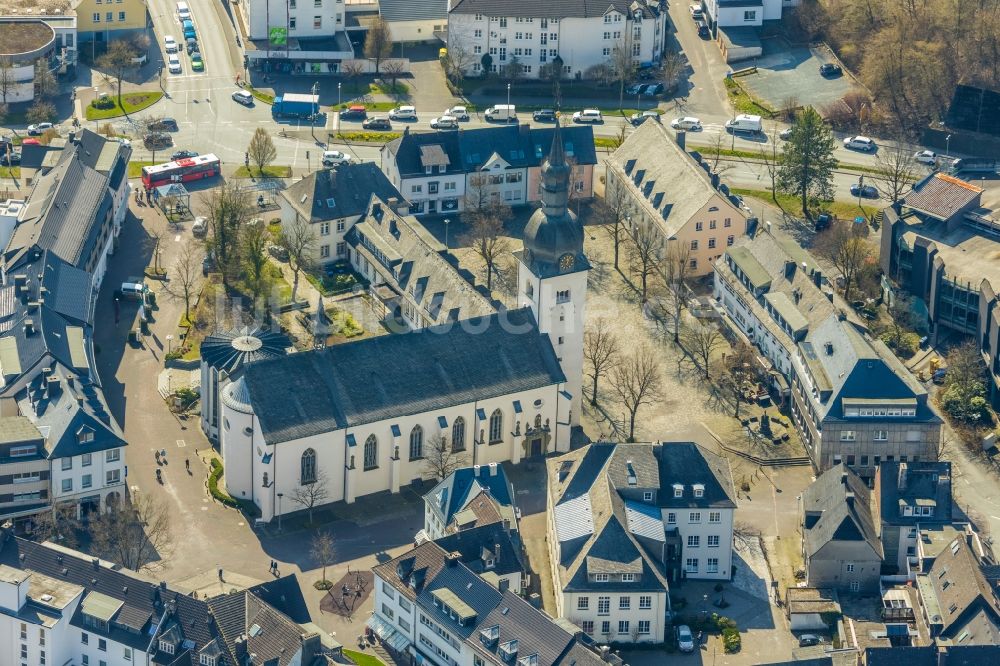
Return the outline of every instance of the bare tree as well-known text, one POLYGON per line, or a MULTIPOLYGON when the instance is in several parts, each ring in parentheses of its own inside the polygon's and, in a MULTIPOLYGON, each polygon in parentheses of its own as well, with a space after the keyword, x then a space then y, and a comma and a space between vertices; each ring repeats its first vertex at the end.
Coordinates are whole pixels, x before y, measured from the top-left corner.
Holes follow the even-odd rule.
POLYGON ((8 55, 0 55, 0 102, 7 104, 9 95, 18 83, 14 70, 14 64, 12 58, 8 55))
POLYGON ((254 303, 263 294, 267 286, 267 279, 266 268, 268 264, 267 249, 270 239, 268 232, 262 221, 258 220, 243 226, 240 240, 242 257, 248 284, 254 303))
POLYGON ((294 489, 289 495, 290 499, 295 503, 307 510, 309 523, 312 524, 313 520, 313 512, 314 508, 325 503, 328 498, 330 493, 328 479, 325 474, 321 472, 317 472, 315 479, 312 483, 301 485, 294 489))
POLYGON ((872 262, 875 255, 874 247, 868 240, 854 229, 853 221, 836 221, 828 230, 819 236, 816 247, 817 253, 827 258, 840 273, 844 283, 844 299, 849 301, 852 289, 868 264, 872 262))
POLYGON ((151 571, 161 568, 168 559, 174 545, 170 525, 170 511, 166 504, 160 503, 147 494, 135 494, 130 501, 121 500, 110 505, 107 510, 92 518, 89 527, 93 552, 99 556, 134 571, 151 571))
POLYGON ((701 363, 705 379, 710 379, 710 366, 713 355, 724 347, 725 340, 721 331, 718 327, 710 323, 702 323, 695 321, 690 324, 682 327, 680 344, 701 363))
POLYGON ((357 83, 359 79, 365 72, 365 66, 361 61, 355 60, 348 60, 343 63, 340 68, 341 75, 347 78, 352 90, 358 91, 357 83))
POLYGON ((520 79, 524 72, 524 67, 520 58, 516 56, 512 56, 506 65, 504 65, 502 72, 505 79, 509 81, 516 81, 520 79))
POLYGON ((32 517, 32 526, 31 535, 38 542, 50 541, 69 548, 76 548, 79 544, 78 534, 84 528, 77 518, 78 507, 75 502, 55 502, 43 512, 32 517))
POLYGON ((9 108, 7 104, 0 102, 0 124, 2 124, 7 118, 9 112, 9 108))
POLYGON ((727 135, 722 133, 717 133, 711 141, 710 145, 705 148, 705 161, 710 164, 712 172, 718 175, 721 175, 735 167, 732 163, 723 162, 726 155, 727 147, 726 148, 727 135))
POLYGON ((203 202, 207 210, 207 218, 209 230, 207 244, 213 252, 216 263, 222 275, 224 285, 228 286, 230 280, 239 268, 239 238, 240 230, 253 216, 253 208, 246 194, 233 181, 229 181, 203 195, 203 202))
POLYGON ((322 568, 322 575, 321 582, 324 586, 328 586, 329 582, 326 577, 326 570, 328 566, 332 564, 337 553, 334 538, 328 531, 320 531, 313 536, 310 543, 310 555, 322 568))
POLYGON ((479 214, 473 219, 471 229, 463 236, 463 243, 469 245, 474 252, 482 259, 486 270, 487 289, 492 290, 494 272, 500 258, 510 253, 511 249, 510 239, 504 235, 504 228, 502 218, 497 215, 489 214, 479 214))
POLYGON ((392 52, 392 36, 388 23, 380 16, 373 20, 369 26, 364 45, 364 53, 365 57, 375 62, 375 76, 379 75, 382 61, 390 56, 392 52))
POLYGON ((880 146, 875 158, 875 172, 872 176, 875 182, 875 187, 890 203, 895 204, 907 194, 916 178, 916 163, 912 154, 899 137, 893 144, 880 146))
POLYGON ((304 270, 308 270, 313 261, 313 255, 316 245, 316 237, 308 220, 297 215, 295 219, 283 226, 276 243, 288 252, 288 264, 293 273, 293 281, 291 295, 291 301, 295 301, 300 274, 304 270))
POLYGON ((444 435, 439 434, 429 438, 425 449, 424 470, 438 480, 444 479, 458 469, 468 465, 467 456, 464 450, 456 450, 450 445, 444 435))
POLYGON ((384 81, 388 77, 390 84, 390 94, 397 95, 397 81, 407 70, 405 63, 401 60, 387 60, 382 67, 382 76, 384 81))
POLYGON ((591 405, 597 405, 598 385, 600 379, 610 373, 620 358, 620 344, 618 338, 604 318, 599 318, 585 330, 583 348, 584 359, 589 368, 587 376, 592 382, 592 390, 591 405))
POLYGON ((48 65, 44 59, 38 59, 34 65, 34 91, 36 99, 47 99, 56 95, 59 91, 59 84, 48 65))
POLYGON ((184 314, 185 321, 190 319, 190 309, 191 301, 197 293, 197 289, 201 278, 201 254, 197 243, 191 239, 182 244, 172 271, 172 276, 169 282, 165 283, 166 289, 171 296, 183 300, 185 309, 184 314))
POLYGON ((688 272, 690 268, 690 247, 678 241, 670 241, 668 245, 664 258, 655 273, 658 297, 653 304, 657 312, 662 318, 671 322, 673 326, 673 339, 675 343, 679 343, 679 339, 682 314, 688 291, 688 272))
POLYGON ((97 59, 97 68, 110 79, 114 81, 116 86, 118 104, 122 107, 121 95, 122 83, 127 74, 134 69, 135 65, 134 59, 137 55, 132 43, 121 39, 110 41, 106 52, 97 59))
POLYGON ((263 177, 264 171, 277 157, 277 151, 268 131, 263 127, 258 127, 255 132, 248 146, 247 151, 249 158, 258 167, 258 175, 263 177))
POLYGON ((627 126, 623 122, 616 134, 611 137, 610 138, 609 142, 611 150, 616 150, 624 143, 627 136, 627 126))
POLYGON ((609 62, 614 80, 619 86, 619 109, 623 108, 625 87, 635 74, 636 66, 629 42, 630 31, 626 28, 623 35, 613 47, 610 57, 609 62))
MULTIPOLYGON (((628 216, 630 197, 627 184, 615 173, 615 179, 608 178, 605 190, 604 205, 600 212, 605 221, 604 228, 612 242, 614 255, 613 265, 616 270, 620 270, 619 263, 621 245, 625 238, 626 227, 625 223, 628 216)), ((608 164, 607 173, 612 173, 612 166, 608 164)))
POLYGON ((635 226, 628 236, 629 241, 627 250, 631 271, 638 276, 640 284, 640 293, 641 301, 644 305, 648 299, 650 277, 654 274, 661 259, 662 245, 659 234, 650 225, 640 224, 635 226))
POLYGON ((737 547, 746 550, 753 550, 760 548, 760 540, 762 533, 760 529, 745 521, 737 521, 734 525, 733 532, 734 542, 737 547))
POLYGON ((442 62, 446 75, 454 81, 459 82, 463 79, 467 70, 477 61, 477 57, 474 53, 467 31, 460 35, 456 29, 455 34, 449 30, 447 46, 447 55, 442 62))
POLYGON ((40 100, 36 100, 26 113, 26 119, 32 123, 37 123, 51 121, 56 117, 56 110, 54 105, 46 101, 40 100))
POLYGON ((758 156, 770 181, 770 189, 773 201, 777 201, 777 182, 781 164, 781 150, 779 146, 779 140, 780 136, 777 126, 773 125, 767 136, 767 143, 761 146, 758 152, 758 156))
POLYGON ((661 398, 663 386, 658 356, 654 350, 645 345, 641 345, 631 354, 623 358, 612 370, 610 374, 612 387, 622 406, 626 410, 629 422, 628 429, 628 441, 634 441, 636 419, 641 407, 652 404, 661 398))
POLYGON ((162 242, 164 235, 164 230, 150 225, 147 231, 148 237, 147 243, 153 256, 153 271, 154 275, 160 275, 160 256, 162 249, 162 242))
POLYGON ((722 386, 734 401, 735 405, 734 417, 738 419, 740 415, 740 408, 748 389, 757 381, 756 362, 756 355, 752 347, 741 340, 725 358, 725 370, 721 380, 722 386))
POLYGON ((662 75, 662 79, 667 93, 674 91, 687 65, 684 57, 677 51, 673 49, 666 49, 663 55, 661 67, 662 75))

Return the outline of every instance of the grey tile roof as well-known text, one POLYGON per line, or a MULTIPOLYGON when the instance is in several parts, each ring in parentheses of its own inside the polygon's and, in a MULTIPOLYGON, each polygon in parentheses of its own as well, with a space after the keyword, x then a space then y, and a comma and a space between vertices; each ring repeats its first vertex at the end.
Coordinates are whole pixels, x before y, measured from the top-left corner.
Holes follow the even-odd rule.
POLYGON ((958 536, 937 558, 924 579, 930 583, 942 616, 939 621, 935 618, 930 618, 931 624, 941 624, 941 636, 958 644, 977 645, 1000 645, 1000 601, 980 569, 980 563, 964 539, 958 536), (968 637, 963 637, 964 632, 968 632, 968 637))
POLYGON ((940 522, 950 522, 952 518, 952 486, 951 463, 944 461, 936 462, 924 461, 916 462, 882 461, 877 472, 875 485, 880 516, 883 524, 910 525, 940 522), (901 515, 900 502, 913 506, 920 500, 930 500, 934 502, 932 517, 922 516, 912 516, 908 517, 901 515))
POLYGON ((422 156, 427 149, 433 149, 440 150, 447 158, 446 174, 460 173, 464 171, 460 153, 457 132, 410 132, 408 126, 404 131, 402 136, 388 143, 385 149, 395 161, 397 170, 403 178, 414 176, 422 176, 426 175, 422 156))
POLYGON ((972 184, 956 177, 940 173, 934 173, 914 184, 910 193, 905 196, 902 203, 904 207, 910 208, 940 220, 948 219, 958 213, 978 206, 983 190, 972 184))
POLYGON ((483 579, 458 561, 450 565, 446 562, 434 578, 430 580, 417 592, 416 603, 436 621, 464 639, 474 634, 479 621, 499 604, 503 595, 483 579), (473 609, 477 617, 476 622, 463 625, 445 615, 435 607, 432 593, 440 590, 450 590, 466 604, 473 609))
POLYGON ((422 0, 418 3, 411 0, 379 0, 379 12, 383 19, 390 22, 427 20, 432 19, 440 19, 446 23, 448 11, 448 0, 422 0))
POLYGON ((841 462, 824 473, 802 493, 802 506, 806 515, 804 523, 804 544, 806 553, 811 557, 832 542, 867 542, 876 556, 881 559, 883 551, 875 518, 871 492, 864 481, 852 470, 841 462), (848 496, 853 493, 853 500, 848 496))
POLYGON ((485 489, 495 501, 508 506, 514 506, 513 490, 502 465, 498 464, 495 468, 485 465, 478 467, 478 477, 476 467, 470 466, 459 468, 432 488, 425 496, 425 501, 432 503, 436 510, 440 512, 443 524, 448 525, 455 514, 467 507, 470 501, 485 489), (491 470, 497 471, 494 475, 490 474, 491 470))
POLYGON ((524 558, 520 539, 516 530, 505 529, 503 523, 498 522, 492 524, 460 531, 434 540, 446 552, 460 552, 462 563, 481 576, 485 571, 491 571, 500 576, 528 570, 524 558), (487 570, 482 556, 488 552, 495 560, 494 565, 487 570))
POLYGON ((566 381, 548 337, 539 333, 531 311, 526 308, 404 334, 381 336, 250 365, 245 376, 266 442, 287 441, 355 425, 418 413, 560 383, 566 381))
POLYGON ((537 666, 551 666, 560 663, 560 659, 574 642, 573 636, 549 617, 509 590, 503 596, 498 605, 480 621, 479 626, 484 629, 499 626, 499 634, 497 640, 490 642, 484 641, 478 632, 470 637, 466 642, 476 653, 488 657, 491 661, 503 663, 503 659, 498 653, 499 646, 513 640, 517 641, 518 648, 516 658, 520 660, 536 654, 537 666))
POLYGON ((736 224, 737 230, 745 228, 746 214, 713 187, 708 175, 687 152, 678 145, 667 127, 662 122, 645 122, 627 136, 624 142, 605 161, 618 178, 629 182, 629 189, 658 224, 663 234, 668 238, 672 237, 696 214, 712 202, 720 208, 719 219, 727 217, 745 222, 736 224))
POLYGON ((412 600, 416 600, 417 592, 421 590, 426 583, 434 579, 445 564, 445 551, 433 541, 428 541, 393 559, 372 568, 375 574, 395 587, 402 594, 412 600))
POLYGON ((334 168, 324 169, 311 173, 280 192, 280 196, 302 217, 312 222, 358 216, 366 212, 372 194, 384 200, 396 198, 402 201, 402 196, 374 162, 362 162, 340 165, 334 168))
POLYGON ((659 474, 661 491, 657 495, 659 505, 663 507, 682 507, 735 508, 735 491, 730 470, 726 459, 692 442, 663 442, 655 453, 659 463, 659 474), (685 485, 682 497, 675 499, 672 487, 673 483, 680 483, 685 485), (704 492, 701 498, 694 497, 693 484, 704 484, 704 492))
POLYGON ((538 3, 531 0, 459 0, 452 5, 451 13, 478 14, 505 17, 513 16, 560 19, 570 17, 578 17, 582 18, 603 16, 609 9, 613 8, 624 14, 630 14, 629 8, 636 4, 646 19, 659 15, 660 11, 665 11, 666 7, 652 0, 551 0, 545 3, 538 3))
POLYGON ((258 327, 242 327, 227 331, 219 331, 205 338, 200 346, 202 362, 221 372, 225 372, 233 379, 248 363, 282 357, 286 355, 291 343, 286 335, 258 327))

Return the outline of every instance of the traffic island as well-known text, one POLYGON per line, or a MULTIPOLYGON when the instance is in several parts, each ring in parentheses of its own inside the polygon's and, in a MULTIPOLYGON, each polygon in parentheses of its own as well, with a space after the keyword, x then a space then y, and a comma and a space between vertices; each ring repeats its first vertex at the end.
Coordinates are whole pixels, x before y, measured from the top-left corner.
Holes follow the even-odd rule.
POLYGON ((92 121, 114 118, 137 112, 152 106, 163 97, 163 91, 153 91, 151 92, 135 92, 123 93, 120 102, 117 96, 107 95, 99 97, 91 102, 86 108, 85 113, 86 119, 92 121))

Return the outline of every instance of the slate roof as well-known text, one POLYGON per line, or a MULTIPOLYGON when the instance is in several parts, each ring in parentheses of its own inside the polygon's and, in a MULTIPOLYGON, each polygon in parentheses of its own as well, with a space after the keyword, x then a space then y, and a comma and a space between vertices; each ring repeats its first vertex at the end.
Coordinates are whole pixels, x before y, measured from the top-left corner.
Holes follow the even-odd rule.
POLYGON ((1000 658, 1000 646, 994 645, 946 646, 930 645, 926 646, 870 647, 865 649, 864 660, 865 666, 980 666, 984 664, 996 663, 1000 658), (939 661, 939 650, 942 654, 939 661))
POLYGON ((431 504, 441 517, 443 524, 448 525, 456 513, 466 508, 472 499, 485 490, 495 500, 503 505, 514 506, 514 495, 513 490, 502 465, 498 464, 494 468, 488 465, 463 467, 456 470, 440 482, 424 495, 425 501, 431 504), (495 474, 491 475, 491 470, 495 470, 495 474))
POLYGON ((945 220, 961 212, 978 206, 983 189, 959 178, 940 173, 933 173, 912 186, 912 190, 903 198, 902 205, 940 220, 945 220))
POLYGON ((451 13, 480 14, 491 16, 553 18, 577 17, 581 18, 602 17, 611 7, 623 14, 630 14, 629 7, 636 3, 642 12, 644 18, 651 18, 660 15, 660 5, 651 0, 551 0, 545 3, 539 3, 532 0, 459 0, 452 6, 451 13))
POLYGON ((566 381, 547 335, 540 334, 529 308, 401 334, 382 336, 251 364, 245 376, 265 440, 270 443, 292 440, 356 425, 403 416, 561 383, 566 381))
POLYGON ((818 553, 831 542, 866 542, 873 552, 873 557, 882 558, 883 551, 874 514, 871 493, 863 479, 842 462, 823 473, 802 493, 802 506, 805 513, 804 526, 804 548, 810 558, 818 553), (853 493, 853 499, 849 499, 848 493, 853 493))
POLYGON ((655 453, 658 461, 661 492, 657 494, 659 505, 663 507, 695 508, 699 507, 716 508, 736 508, 734 487, 731 474, 726 459, 691 442, 664 442, 655 453), (675 499, 672 487, 674 483, 684 484, 682 497, 675 499), (693 484, 704 484, 704 492, 701 498, 694 497, 693 484))
POLYGON ((448 13, 448 0, 421 0, 417 2, 410 0, 379 0, 379 12, 382 18, 389 22, 412 21, 438 19, 446 21, 448 13))
POLYGON ((287 336, 281 333, 257 327, 242 327, 227 331, 219 331, 206 337, 201 344, 201 361, 220 372, 225 372, 231 378, 240 372, 246 364, 258 361, 282 357, 286 355, 291 343, 287 336))
POLYGON ((373 161, 341 165, 316 171, 301 179, 280 192, 280 196, 302 217, 312 222, 359 216, 366 212, 372 194, 384 200, 396 198, 403 202, 403 197, 373 161))
POLYGON ((493 314, 496 310, 492 302, 475 289, 446 257, 447 249, 412 216, 401 216, 392 211, 386 202, 373 195, 370 207, 362 219, 352 227, 345 237, 354 250, 364 256, 389 286, 395 291, 399 300, 413 300, 417 305, 417 311, 421 319, 432 324, 439 324, 493 314))
POLYGON ((917 523, 950 522, 952 518, 952 498, 951 463, 946 461, 935 462, 925 461, 902 463, 898 461, 882 461, 879 466, 876 484, 879 494, 877 498, 880 516, 883 524, 906 525, 913 525, 917 523), (902 516, 901 502, 913 506, 919 501, 933 500, 933 516, 902 516))
POLYGON ((936 607, 942 615, 939 622, 935 617, 930 617, 931 625, 940 624, 941 638, 952 640, 957 645, 1000 645, 1000 601, 980 569, 980 563, 964 539, 959 537, 938 556, 924 580, 929 582, 937 602, 936 607))
POLYGON ((456 513, 448 525, 445 532, 452 533, 464 529, 500 523, 506 518, 513 526, 516 522, 513 508, 509 506, 504 506, 497 502, 487 491, 483 490, 469 500, 465 509, 456 513))
POLYGON ((410 132, 409 128, 405 128, 402 136, 386 144, 385 149, 394 160, 401 177, 420 176, 426 175, 424 162, 422 158, 427 149, 435 149, 435 154, 439 150, 448 159, 445 174, 458 173, 464 173, 462 158, 459 151, 458 132, 410 132))
POLYGON ((662 122, 645 122, 629 134, 623 143, 607 159, 608 168, 614 170, 619 179, 630 182, 629 190, 656 221, 665 237, 670 238, 679 232, 693 216, 710 204, 720 207, 718 218, 729 217, 744 223, 737 222, 735 229, 742 233, 747 215, 713 187, 709 176, 685 150, 678 145, 668 128, 662 122))
POLYGON ((489 570, 499 576, 528 571, 523 555, 522 545, 516 530, 504 528, 503 523, 498 522, 491 524, 459 531, 435 540, 438 545, 447 552, 459 552, 463 563, 476 573, 480 575, 489 570), (494 565, 487 570, 482 556, 488 551, 495 560, 494 565))

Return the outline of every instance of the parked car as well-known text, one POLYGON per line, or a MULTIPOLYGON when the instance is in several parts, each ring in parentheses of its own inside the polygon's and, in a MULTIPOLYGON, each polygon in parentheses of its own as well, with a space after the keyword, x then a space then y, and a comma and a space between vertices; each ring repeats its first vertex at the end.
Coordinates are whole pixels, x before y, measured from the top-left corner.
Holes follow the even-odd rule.
POLYGON ((947 374, 947 368, 939 368, 933 373, 932 378, 932 382, 939 385, 944 384, 947 374))
POLYGON ((417 120, 417 114, 414 106, 404 105, 402 106, 396 107, 389 111, 389 118, 392 120, 417 120))
POLYGON ((214 251, 209 250, 203 260, 202 267, 203 276, 207 276, 211 271, 215 269, 214 251))
POLYGON ((350 156, 340 151, 333 150, 335 151, 324 151, 322 161, 323 166, 329 167, 341 164, 349 164, 351 160, 350 156))
POLYGON ((557 118, 555 111, 550 109, 541 109, 533 112, 532 117, 535 122, 555 122, 557 118))
POLYGON ((792 128, 786 128, 779 133, 779 139, 786 141, 791 137, 792 133, 792 128))
POLYGON ((245 90, 240 90, 235 92, 231 95, 232 99, 238 103, 248 107, 254 105, 254 99, 252 94, 245 90))
POLYGON ((8 152, 7 151, 0 153, 0 165, 7 166, 20 164, 21 158, 21 151, 13 150, 8 152))
POLYGON ((833 220, 832 215, 828 213, 820 213, 817 217, 814 224, 815 230, 816 232, 820 232, 828 228, 831 224, 833 220))
POLYGON ((937 162, 937 156, 935 152, 928 150, 923 150, 915 153, 913 157, 914 160, 920 163, 934 166, 937 162))
POLYGON ((814 634, 803 634, 799 636, 799 646, 804 647, 818 645, 821 641, 820 637, 814 634))
POLYGON ((603 123, 603 118, 599 109, 585 109, 584 110, 575 112, 572 117, 573 123, 603 123))
POLYGON ((709 28, 704 19, 698 19, 696 22, 697 32, 698 36, 704 39, 707 39, 711 37, 711 32, 709 28))
POLYGON ((851 194, 854 196, 859 196, 865 198, 877 199, 879 195, 877 188, 871 185, 865 185, 853 184, 850 189, 851 194))
POLYGON ((640 83, 635 83, 626 88, 625 93, 628 95, 635 95, 640 94, 647 84, 640 83))
POLYGON ((169 147, 172 143, 172 139, 170 135, 162 132, 151 132, 144 137, 144 144, 148 149, 155 150, 163 149, 169 147))
POLYGON ((447 130, 454 129, 458 129, 458 121, 455 117, 444 115, 431 120, 430 125, 433 129, 443 129, 447 130))
POLYGON ((671 127, 675 129, 679 129, 699 131, 702 127, 700 120, 696 117, 679 117, 671 121, 671 127))
POLYGON ((690 4, 689 9, 690 13, 693 19, 698 20, 703 18, 703 10, 700 4, 690 4))
POLYGON ((630 123, 634 125, 638 125, 650 118, 657 120, 659 120, 659 114, 655 111, 644 111, 638 113, 632 114, 629 119, 630 123))
POLYGON ((34 138, 29 138, 22 140, 22 146, 25 145, 40 145, 40 141, 38 139, 34 138))
POLYGON ((382 117, 371 117, 363 121, 362 125, 363 129, 376 130, 390 130, 392 129, 390 121, 386 118, 382 117))
POLYGON ((196 38, 192 37, 186 39, 186 51, 189 55, 198 50, 198 46, 196 38))
POLYGON ((42 135, 45 131, 54 127, 53 123, 49 122, 41 122, 43 123, 32 124, 28 126, 27 131, 29 136, 38 136, 42 135))
POLYGON ((874 152, 876 149, 876 143, 870 138, 858 135, 860 136, 848 137, 843 140, 843 144, 845 148, 864 152, 874 152))
POLYGON ((120 291, 124 298, 138 300, 142 299, 147 290, 147 288, 145 284, 141 282, 136 283, 128 282, 123 282, 120 291))
POLYGON ((168 54, 173 53, 177 53, 178 49, 178 45, 175 39, 172 35, 166 35, 164 38, 165 49, 168 54))
POLYGON ((193 71, 204 71, 204 63, 200 54, 200 52, 196 51, 190 55, 192 66, 193 71))
POLYGON ((651 96, 657 95, 662 93, 664 89, 664 85, 662 83, 648 84, 642 94, 646 95, 651 96))
POLYGON ((207 234, 208 226, 207 218, 203 216, 197 216, 192 225, 192 233, 196 236, 204 236, 207 234))
POLYGON ((178 55, 174 54, 168 54, 168 71, 174 74, 178 74, 182 72, 182 68, 180 60, 178 55))
POLYGON ((838 64, 832 63, 825 63, 820 66, 819 71, 822 76, 827 77, 834 77, 842 75, 842 68, 838 64))
POLYGON ((459 121, 468 121, 470 117, 466 107, 459 105, 458 106, 454 106, 446 110, 443 115, 454 117, 459 121))
POLYGON ((171 160, 177 160, 190 158, 198 156, 199 154, 198 152, 190 150, 179 150, 174 152, 171 156, 171 160))
POLYGON ((152 122, 149 126, 149 129, 155 132, 170 131, 177 131, 178 127, 176 120, 170 117, 164 117, 152 122))
POLYGON ((268 248, 268 252, 276 259, 283 262, 287 262, 289 259, 289 253, 286 248, 276 244, 271 244, 268 248))
POLYGON ((362 105, 351 105, 345 110, 340 112, 340 120, 362 120, 366 118, 367 114, 366 108, 362 105))
POLYGON ((680 625, 675 628, 675 635, 678 649, 682 652, 689 653, 693 652, 695 648, 694 638, 690 629, 687 625, 680 625))

